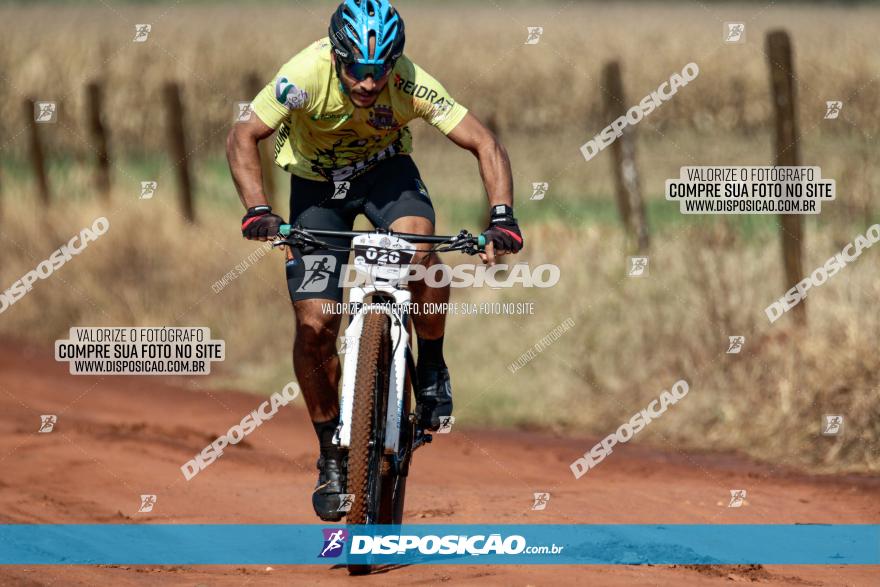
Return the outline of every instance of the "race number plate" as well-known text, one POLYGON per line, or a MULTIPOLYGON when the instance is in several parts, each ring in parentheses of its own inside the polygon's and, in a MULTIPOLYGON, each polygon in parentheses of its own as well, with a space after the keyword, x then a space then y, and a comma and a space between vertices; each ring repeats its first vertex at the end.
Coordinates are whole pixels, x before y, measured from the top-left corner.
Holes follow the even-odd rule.
POLYGON ((369 234, 356 236, 352 242, 354 253, 354 264, 358 271, 378 281, 393 281, 399 279, 407 274, 415 252, 415 247, 403 239, 389 235, 375 234, 369 234))

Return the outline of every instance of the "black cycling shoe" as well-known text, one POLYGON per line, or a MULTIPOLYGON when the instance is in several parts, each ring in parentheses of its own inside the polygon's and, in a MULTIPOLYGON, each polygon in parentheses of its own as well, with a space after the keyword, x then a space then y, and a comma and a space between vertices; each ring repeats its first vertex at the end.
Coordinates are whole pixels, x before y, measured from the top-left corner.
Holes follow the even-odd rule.
POLYGON ((346 484, 342 455, 340 451, 334 449, 322 451, 317 463, 319 474, 317 484, 312 496, 313 508, 322 521, 335 522, 339 521, 345 516, 345 512, 339 511, 342 501, 341 494, 345 494, 346 484))
POLYGON ((422 428, 432 431, 439 429, 444 418, 451 416, 453 407, 451 384, 448 368, 444 366, 436 366, 432 365, 418 368, 418 388, 416 392, 419 419, 419 423, 422 428))

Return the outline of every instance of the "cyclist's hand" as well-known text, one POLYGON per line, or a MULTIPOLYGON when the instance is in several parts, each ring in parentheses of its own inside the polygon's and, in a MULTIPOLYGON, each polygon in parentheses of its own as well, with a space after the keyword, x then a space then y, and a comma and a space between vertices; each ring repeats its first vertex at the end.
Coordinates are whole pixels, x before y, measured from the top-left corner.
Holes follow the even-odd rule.
POLYGON ((249 208, 246 215, 242 219, 242 233, 243 237, 251 240, 268 240, 275 237, 279 232, 280 226, 285 223, 282 217, 272 213, 271 207, 266 205, 249 208))
POLYGON ((494 265, 496 255, 503 255, 509 253, 517 253, 522 249, 524 242, 520 229, 511 207, 505 205, 493 206, 492 214, 489 227, 483 233, 487 241, 485 253, 480 253, 482 261, 490 265, 494 265))

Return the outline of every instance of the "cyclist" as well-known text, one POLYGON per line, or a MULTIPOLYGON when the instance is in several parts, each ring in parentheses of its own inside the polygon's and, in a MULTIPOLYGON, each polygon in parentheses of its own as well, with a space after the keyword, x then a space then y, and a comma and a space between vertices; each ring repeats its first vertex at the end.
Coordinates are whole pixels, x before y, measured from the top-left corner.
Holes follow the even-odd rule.
MULTIPOLYGON (((263 188, 258 143, 277 130, 274 162, 291 174, 290 223, 313 229, 351 230, 356 216, 363 213, 375 227, 408 233, 433 235, 435 218, 432 202, 411 157, 412 141, 408 123, 419 117, 443 132, 452 142, 476 155, 491 209, 484 262, 494 264, 495 255, 519 252, 524 242, 513 212, 512 177, 508 155, 493 133, 451 97, 442 85, 404 55, 404 20, 387 0, 344 0, 331 17, 329 35, 296 54, 252 101, 254 116, 235 124, 227 139, 227 158, 239 196, 247 211, 242 220, 242 235, 249 239, 264 240, 274 238, 284 220, 273 211, 263 188)), ((286 275, 296 321, 293 363, 320 446, 318 482, 312 500, 320 519, 337 522, 344 514, 338 511, 345 485, 342 455, 332 443, 339 420, 338 387, 341 371, 335 345, 342 315, 323 311, 327 301, 342 302, 339 275, 349 253, 324 251, 319 254, 288 253, 286 275), (316 266, 330 271, 329 279, 315 279, 308 275, 318 256, 322 262, 316 266)), ((444 314, 413 314, 418 343, 416 403, 421 426, 436 431, 442 418, 452 413, 451 382, 443 354, 444 314)), ((415 304, 448 302, 449 287, 429 287, 422 281, 409 283, 415 304)), ((440 263, 424 244, 414 261, 429 266, 440 263)), ((326 239, 332 244, 348 248, 347 240, 326 239)))

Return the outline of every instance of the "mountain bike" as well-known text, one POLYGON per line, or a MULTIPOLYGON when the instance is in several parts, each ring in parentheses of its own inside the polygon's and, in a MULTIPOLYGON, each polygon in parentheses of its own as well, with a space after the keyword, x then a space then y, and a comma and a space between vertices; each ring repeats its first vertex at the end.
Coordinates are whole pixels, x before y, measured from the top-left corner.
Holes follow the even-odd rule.
MULTIPOLYGON (((345 334, 345 348, 340 403, 340 423, 333 442, 347 451, 347 493, 354 498, 345 519, 348 526, 402 524, 407 476, 414 450, 432 441, 432 436, 419 426, 417 412, 412 412, 412 389, 417 385, 415 363, 411 347, 410 293, 405 287, 417 244, 432 244, 431 252, 459 251, 473 256, 484 249, 485 237, 462 230, 456 236, 434 236, 399 233, 384 230, 360 231, 309 230, 283 224, 276 246, 285 245, 305 251, 333 250, 352 251, 355 270, 367 279, 366 285, 351 288, 349 306, 352 310, 345 334), (335 237, 351 239, 349 249, 323 242, 322 238, 335 237)), ((370 564, 348 564, 348 571, 353 574, 370 573, 370 564)))

